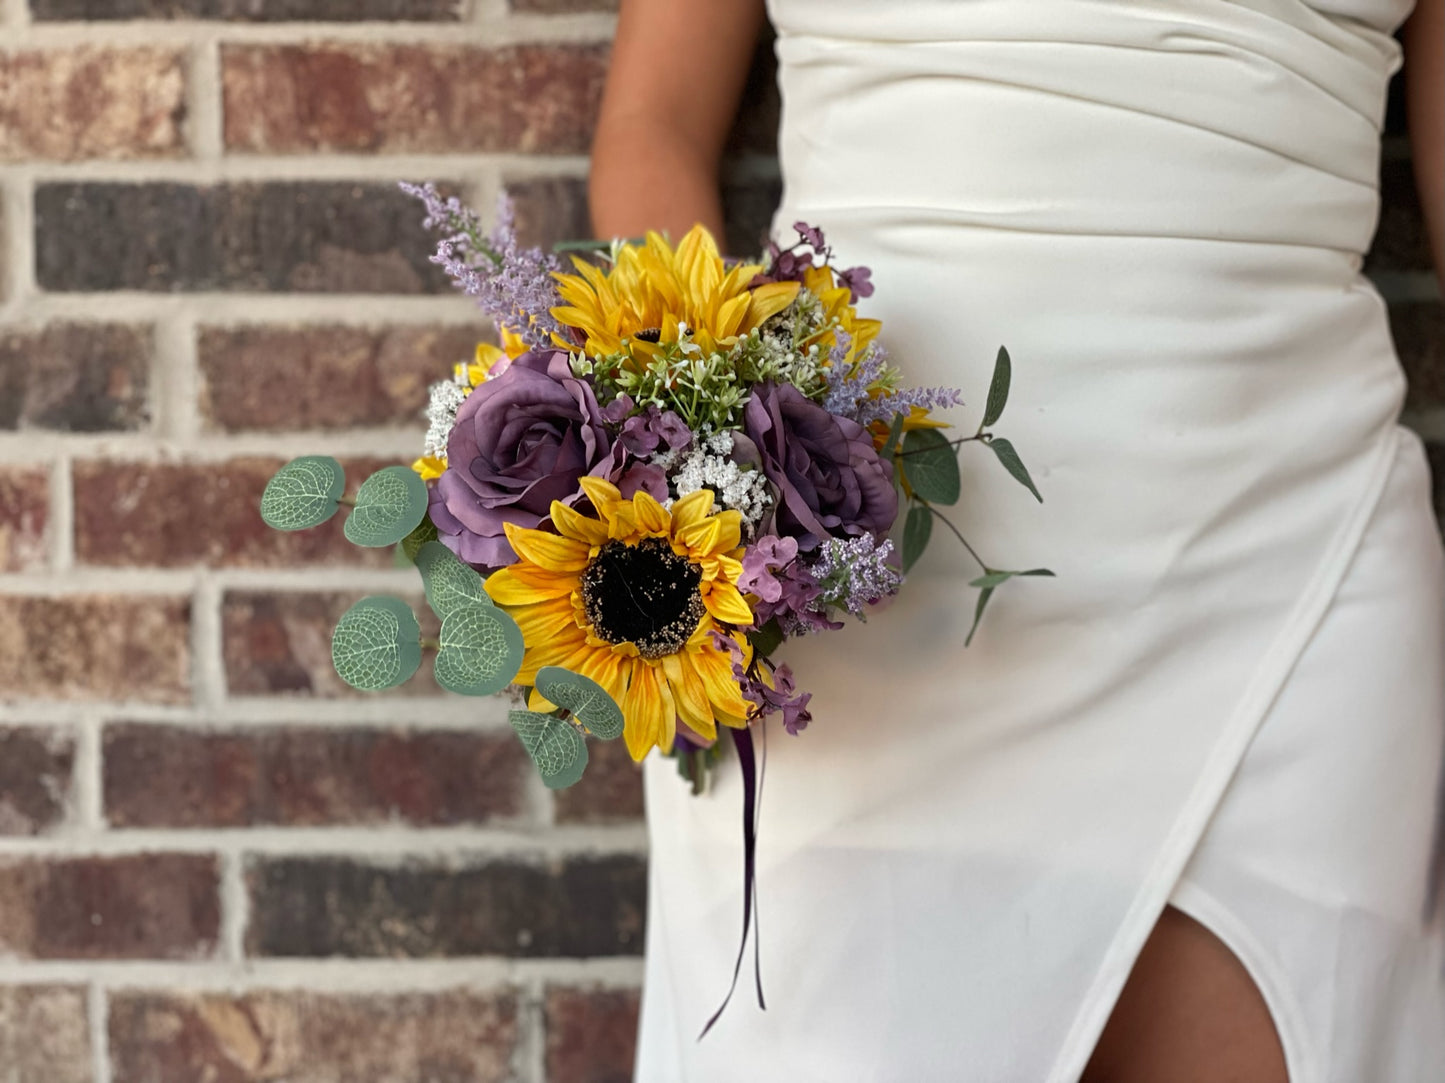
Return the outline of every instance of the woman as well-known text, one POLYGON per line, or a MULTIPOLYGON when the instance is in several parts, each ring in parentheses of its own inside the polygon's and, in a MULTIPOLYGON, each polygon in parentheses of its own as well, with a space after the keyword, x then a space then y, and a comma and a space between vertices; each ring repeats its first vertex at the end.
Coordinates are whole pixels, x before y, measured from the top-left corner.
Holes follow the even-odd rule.
MULTIPOLYGON (((712 795, 692 799, 664 761, 645 765, 653 866, 639 1081, 1339 1081, 1445 1081, 1445 935, 1431 872, 1445 715, 1445 575, 1422 442, 1396 422, 1405 386, 1380 299, 1359 271, 1376 222, 1379 127, 1409 0, 769 0, 780 64, 782 201, 772 232, 787 244, 796 219, 822 227, 842 260, 871 266, 878 293, 863 305, 912 383, 962 386, 971 399, 952 419, 972 432, 998 344, 1015 357, 1008 427, 1045 497, 1036 505, 985 455, 967 456, 961 527, 987 559, 1057 571, 1001 591, 965 652, 974 596, 968 555, 935 543, 897 604, 863 627, 791 644, 783 656, 815 695, 806 734, 770 737, 759 858, 764 1015, 740 997, 702 1043, 695 1036, 728 983, 740 912, 739 779, 724 767, 712 795)), ((591 208, 601 236, 721 225, 715 171, 764 11, 758 0, 625 0, 594 153, 591 208)), ((1422 0, 1406 36, 1412 132, 1435 258, 1445 260, 1442 0, 1422 0)))

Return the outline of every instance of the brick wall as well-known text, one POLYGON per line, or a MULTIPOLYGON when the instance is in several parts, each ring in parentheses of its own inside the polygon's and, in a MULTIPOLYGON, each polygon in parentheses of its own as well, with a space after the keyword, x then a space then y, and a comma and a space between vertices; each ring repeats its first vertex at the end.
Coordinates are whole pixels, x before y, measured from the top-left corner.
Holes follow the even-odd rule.
MULTIPOLYGON (((439 696, 424 675, 386 697, 355 697, 330 672, 327 635, 334 618, 361 592, 415 589, 415 575, 340 542, 338 529, 288 537, 265 531, 252 513, 268 473, 293 453, 337 453, 358 471, 415 454, 425 386, 487 330, 430 266, 415 207, 394 192, 395 179, 444 180, 486 209, 503 183, 514 189, 533 240, 583 235, 585 155, 614 19, 600 0, 253 0, 0 0, 0 1078, 7 1083, 491 1080, 564 1083, 627 1079, 640 973, 645 846, 636 776, 619 745, 596 746, 586 782, 556 796, 539 786, 495 703, 439 696)), ((1445 448, 1445 323, 1423 242, 1397 113, 1382 174, 1387 206, 1369 268, 1386 294, 1413 388, 1408 421, 1445 448)), ((764 46, 726 175, 733 251, 750 250, 777 197, 771 141, 776 119, 764 46)))

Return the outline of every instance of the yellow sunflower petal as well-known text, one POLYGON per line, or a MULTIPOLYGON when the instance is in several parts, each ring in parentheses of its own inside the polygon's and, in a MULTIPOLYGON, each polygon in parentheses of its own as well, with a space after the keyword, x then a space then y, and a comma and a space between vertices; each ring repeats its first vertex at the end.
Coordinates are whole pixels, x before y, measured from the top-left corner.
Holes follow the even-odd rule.
POLYGON ((484 582, 484 587, 495 604, 503 606, 519 606, 528 605, 570 595, 577 586, 577 576, 561 576, 546 572, 528 565, 510 565, 490 574, 484 582))
POLYGON ((675 502, 671 510, 674 533, 689 528, 703 521, 709 516, 714 500, 714 494, 709 489, 699 489, 682 497, 675 502))
POLYGON ((545 602, 509 608, 508 613, 517 623, 527 644, 534 644, 546 642, 577 627, 576 611, 569 598, 557 598, 545 602))
POLYGON ((635 761, 641 761, 654 746, 670 749, 675 735, 675 706, 671 692, 666 683, 658 679, 658 667, 644 662, 634 664, 631 682, 622 704, 625 720, 624 736, 630 754, 635 761))
POLYGON ((555 528, 565 537, 585 543, 589 547, 603 544, 608 538, 607 526, 599 520, 589 517, 558 501, 554 501, 551 506, 550 517, 555 528))
POLYGON ((716 715, 726 714, 739 719, 745 718, 752 706, 742 696, 733 672, 731 652, 717 649, 710 643, 690 654, 692 664, 698 673, 716 715))
POLYGON ((520 528, 510 523, 503 523, 507 538, 520 559, 545 570, 560 573, 577 573, 586 569, 589 553, 589 545, 585 542, 539 530, 520 528))
POLYGON ((796 297, 799 289, 799 284, 795 282, 781 282, 765 284, 751 291, 749 307, 744 328, 749 329, 759 326, 770 317, 788 307, 796 297))
POLYGON ((692 664, 688 652, 666 655, 661 659, 663 671, 674 697, 678 714, 687 724, 701 735, 710 739, 716 735, 711 705, 701 678, 692 664))
POLYGON ((579 484, 601 517, 606 519, 609 513, 608 508, 622 500, 620 489, 604 479, 593 476, 585 476, 579 479, 579 484))
POLYGON ((639 490, 635 495, 632 502, 637 526, 640 531, 651 534, 663 534, 669 531, 671 524, 671 515, 658 501, 645 491, 639 490))
POLYGON ((738 626, 747 626, 753 623, 754 615, 736 586, 723 580, 714 580, 710 583, 704 583, 702 587, 704 604, 713 617, 719 621, 738 626))

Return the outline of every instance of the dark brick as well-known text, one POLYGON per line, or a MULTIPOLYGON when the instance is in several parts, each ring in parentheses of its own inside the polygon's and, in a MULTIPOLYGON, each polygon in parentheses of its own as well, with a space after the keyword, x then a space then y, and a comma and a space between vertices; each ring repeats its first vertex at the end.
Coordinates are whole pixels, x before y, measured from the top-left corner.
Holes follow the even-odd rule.
POLYGON ((592 238, 586 178, 564 177, 542 177, 507 182, 506 189, 513 201, 519 241, 524 244, 549 247, 560 241, 592 238))
POLYGON ((222 48, 226 146, 234 151, 272 153, 332 151, 584 153, 590 145, 607 65, 608 46, 554 44, 483 48, 461 44, 359 44, 233 45, 222 48))
POLYGON ((642 818, 644 812, 641 773, 622 741, 601 742, 589 742, 589 761, 586 773, 580 782, 555 793, 556 820, 561 823, 601 823, 642 818))
MULTIPOLYGON (((112 827, 235 827, 259 825, 299 826, 401 822, 419 826, 441 826, 482 822, 521 814, 527 757, 513 735, 442 731, 271 729, 219 733, 148 725, 107 726, 103 740, 105 810, 112 827)), ((0 795, 3 791, 4 765, 0 761, 0 795)))
POLYGON ((373 425, 396 424, 420 426, 429 384, 450 377, 454 363, 471 359, 480 340, 495 340, 495 333, 485 328, 363 328, 340 326, 201 328, 198 357, 204 381, 201 410, 219 428, 232 431, 328 430, 373 425))
POLYGON ((764 179, 724 184, 721 188, 726 229, 726 250, 731 254, 750 259, 756 258, 765 250, 772 217, 781 199, 781 181, 764 179))
POLYGON ((86 989, 78 986, 29 985, 25 986, 0 986, 0 1065, 5 1083, 93 1083, 86 989))
POLYGON ((0 466, 0 572, 29 570, 42 567, 46 561, 47 530, 49 519, 49 477, 44 470, 25 467, 0 466))
POLYGON ((0 596, 0 699, 94 699, 183 704, 190 699, 190 608, 188 599, 162 596, 61 595, 52 597, 0 596))
POLYGON ((442 992, 350 995, 281 990, 236 995, 122 991, 112 995, 108 1030, 114 1083, 281 1083, 501 1083, 515 1079, 510 1067, 518 1037, 516 998, 513 993, 449 989, 442 992))
POLYGON ((71 785, 74 760, 74 737, 70 731, 46 727, 0 727, 0 835, 36 835, 60 823, 64 818, 71 785))
POLYGON ((189 959, 209 957, 214 953, 219 929, 218 873, 215 859, 207 855, 147 854, 130 856, 8 860, 0 864, 0 953, 35 959, 189 959))
POLYGON ((94 158, 141 158, 177 155, 184 149, 181 122, 184 115, 185 79, 181 53, 172 49, 83 47, 0 53, 0 160, 76 160, 94 158))
POLYGON ((324 957, 427 957, 493 955, 532 957, 580 957, 634 955, 642 952, 646 869, 641 857, 617 856, 604 858, 576 857, 540 865, 498 860, 486 865, 457 868, 412 863, 401 867, 372 866, 344 859, 312 858, 255 859, 247 869, 251 921, 247 935, 248 953, 257 956, 324 957))
MULTIPOLYGON (((224 665, 231 695, 271 695, 282 693, 324 697, 439 694, 429 662, 425 657, 417 674, 399 688, 382 693, 361 693, 347 686, 334 672, 330 651, 331 634, 337 620, 363 592, 339 593, 236 591, 226 593, 222 609, 224 665)), ((410 598, 425 636, 436 636, 438 624, 419 596, 410 598)))
POLYGON ((51 325, 37 331, 10 329, 0 332, 0 429, 44 429, 80 432, 141 429, 148 421, 149 359, 151 347, 150 329, 113 324, 64 323, 51 325))
MULTIPOLYGON (((285 460, 247 458, 215 463, 147 463, 110 460, 79 462, 73 467, 75 552, 80 563, 107 566, 187 566, 280 567, 317 563, 391 567, 395 559, 392 548, 360 548, 343 539, 344 508, 324 525, 304 531, 282 532, 268 527, 260 517, 259 502, 266 483, 285 460)), ((375 470, 397 463, 393 460, 349 460, 344 463, 351 493, 375 470)))
POLYGON ((619 10, 619 0, 510 0, 509 5, 512 11, 525 14, 561 14, 581 12, 614 12, 619 10))
POLYGON ((40 184, 35 192, 37 281, 43 288, 58 291, 144 290, 417 294, 449 290, 444 273, 429 261, 435 245, 421 226, 418 203, 392 186, 366 183, 316 182, 233 183, 208 186, 163 183, 59 182, 40 184))
POLYGON ((1409 406, 1416 407, 1445 404, 1445 306, 1438 302, 1397 303, 1390 305, 1390 324, 1395 346, 1409 380, 1409 406))
POLYGON ((1381 167, 1381 211, 1379 224, 1365 263, 1365 270, 1370 273, 1382 271, 1428 271, 1434 269, 1411 161, 1407 158, 1390 157, 1383 161, 1381 167))
POLYGON ((545 1004, 546 1048, 546 1076, 548 1083, 629 1083, 632 1079, 640 997, 636 990, 583 989, 554 987, 548 989, 545 1004))
POLYGON ((316 21, 356 22, 362 21, 454 21, 458 18, 461 0, 29 0, 33 16, 38 21, 74 20, 81 21, 160 19, 200 19, 248 22, 316 21))

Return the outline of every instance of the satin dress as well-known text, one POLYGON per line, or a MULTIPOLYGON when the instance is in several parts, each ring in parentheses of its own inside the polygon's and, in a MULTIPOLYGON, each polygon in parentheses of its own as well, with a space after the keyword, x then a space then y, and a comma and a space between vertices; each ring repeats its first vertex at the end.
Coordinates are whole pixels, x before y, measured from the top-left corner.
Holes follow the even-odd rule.
POLYGON ((1445 565, 1422 440, 1398 423, 1405 385, 1381 298, 1360 270, 1377 222, 1380 130, 1408 0, 771 0, 783 106, 779 151, 785 192, 773 231, 786 245, 799 218, 824 229, 842 265, 868 264, 878 291, 861 305, 911 384, 959 386, 969 401, 948 415, 965 435, 977 428, 996 349, 1007 344, 1015 363, 1011 398, 994 431, 1013 440, 1044 497, 1040 505, 978 444, 961 449, 965 491, 953 520, 991 565, 1056 571, 999 588, 967 650, 977 565, 941 530, 894 605, 842 632, 791 641, 780 654, 812 696, 813 723, 796 738, 769 727, 758 842, 758 918, 766 1012, 752 998, 752 947, 734 1001, 704 1040, 697 1035, 727 989, 738 947, 742 904, 741 783, 736 759, 725 760, 708 795, 694 799, 666 759, 645 763, 651 865, 645 975, 636 1076, 643 1083, 898 1083, 1077 1080, 1149 932, 1168 903, 1206 924, 1244 963, 1272 1012, 1294 1083, 1428 1083, 1445 1079, 1445 934, 1439 902, 1439 796, 1445 729, 1445 565))

